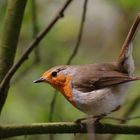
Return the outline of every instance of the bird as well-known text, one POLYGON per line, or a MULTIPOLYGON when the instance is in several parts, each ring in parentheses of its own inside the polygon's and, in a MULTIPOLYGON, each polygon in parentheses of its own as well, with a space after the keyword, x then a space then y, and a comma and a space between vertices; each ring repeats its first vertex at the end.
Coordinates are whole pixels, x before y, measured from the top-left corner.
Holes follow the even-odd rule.
MULTIPOLYGON (((61 93, 74 107, 90 116, 97 117, 95 118, 100 119, 114 111, 117 111, 122 105, 128 92, 128 89, 132 82, 135 81, 140 80, 140 77, 135 76, 134 71, 135 71, 135 67, 134 60, 132 54, 133 47, 132 42, 132 40, 129 40, 129 42, 124 44, 122 48, 116 61, 110 62, 90 64, 76 65, 65 65, 55 66, 44 72, 40 78, 34 81, 34 83, 47 83, 49 84, 61 93)), ((126 40, 128 41, 127 37, 126 40)), ((133 38, 132 35, 131 38, 133 38)))
POLYGON ((122 104, 124 100, 129 87, 131 82, 133 81, 140 80, 140 78, 134 76, 134 68, 135 70, 134 61, 132 55, 132 43, 130 43, 129 46, 124 49, 121 50, 123 50, 120 55, 118 60, 115 62, 111 62, 96 64, 73 65, 62 65, 53 67, 45 72, 40 78, 34 81, 34 83, 40 83, 42 82, 47 83, 54 87, 56 90, 60 91, 69 102, 75 107, 81 111, 91 116, 102 116, 107 115, 113 111, 117 110, 122 104))

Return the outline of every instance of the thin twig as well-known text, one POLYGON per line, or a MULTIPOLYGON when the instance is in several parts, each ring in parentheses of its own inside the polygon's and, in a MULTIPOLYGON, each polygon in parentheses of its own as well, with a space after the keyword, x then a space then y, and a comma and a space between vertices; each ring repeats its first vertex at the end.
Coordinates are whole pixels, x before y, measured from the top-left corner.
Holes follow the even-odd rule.
POLYGON ((82 16, 81 23, 79 31, 77 38, 77 41, 73 51, 67 62, 68 65, 71 64, 72 59, 73 60, 77 53, 81 43, 83 33, 84 25, 86 17, 87 8, 88 0, 85 0, 83 7, 83 11, 82 16))
MULTIPOLYGON (((33 67, 37 65, 40 61, 39 46, 38 44, 35 48, 34 52, 35 56, 34 57, 34 61, 20 73, 14 80, 13 82, 12 80, 12 84, 15 84, 16 83, 24 76, 32 69, 33 69, 33 67)), ((36 0, 32 0, 31 3, 31 7, 32 21, 32 26, 33 36, 33 40, 35 38, 39 30, 38 26, 37 15, 37 11, 36 0)))
MULTIPOLYGON (((31 11, 32 15, 32 20, 33 34, 33 38, 35 38, 39 30, 38 26, 37 13, 37 7, 36 0, 32 0, 31 5, 31 9, 32 13, 31 11)), ((39 46, 36 46, 35 51, 34 49, 35 56, 35 58, 34 62, 35 64, 40 62, 39 48, 39 46)))
POLYGON ((26 74, 27 76, 27 72, 28 74, 33 68, 34 70, 34 67, 38 64, 36 63, 31 63, 29 66, 25 66, 27 67, 23 69, 14 79, 11 83, 11 85, 14 85, 22 79, 22 76, 23 78, 26 74))
POLYGON ((58 94, 56 93, 58 93, 57 90, 55 90, 50 104, 50 111, 48 121, 51 122, 52 122, 54 111, 56 101, 57 97, 58 94))
POLYGON ((125 121, 137 119, 140 119, 140 115, 137 116, 127 117, 125 118, 113 117, 108 116, 103 118, 104 119, 110 119, 120 121, 122 122, 125 121))
MULTIPOLYGON (((76 44, 73 51, 72 52, 72 53, 68 59, 66 64, 68 65, 71 64, 72 61, 76 55, 80 46, 82 38, 84 26, 85 21, 86 17, 87 8, 88 0, 85 0, 83 5, 83 9, 81 21, 80 24, 81 22, 79 32, 77 38, 76 44)), ((49 121, 52 121, 53 114, 56 100, 57 98, 57 92, 56 90, 52 98, 50 108, 49 121)))
MULTIPOLYGON (((81 129, 80 125, 78 125, 72 122, 59 122, 55 123, 40 123, 36 124, 22 125, 1 125, 0 128, 0 138, 8 138, 16 136, 32 135, 39 134, 62 134, 73 133, 71 134, 80 133, 87 133, 86 126, 85 124, 81 125, 83 126, 81 129)), ((97 123, 99 124, 95 124, 95 133, 104 134, 124 134, 139 135, 140 133, 140 126, 136 125, 132 125, 116 124, 118 125, 112 124, 103 124, 97 123)))
POLYGON ((0 92, 2 92, 5 88, 7 84, 19 68, 25 61, 29 56, 29 55, 32 51, 40 42, 44 37, 46 35, 47 35, 52 28, 53 26, 54 28, 54 26, 58 20, 64 16, 64 12, 65 10, 73 0, 67 0, 63 7, 60 10, 57 14, 56 16, 44 30, 39 33, 36 37, 29 45, 25 50, 24 52, 19 59, 10 69, 7 73, 3 80, 2 81, 0 85, 0 92))
MULTIPOLYGON (((51 122, 52 122, 54 111, 56 100, 58 94, 56 93, 58 93, 57 90, 55 90, 53 96, 53 97, 51 101, 50 108, 49 117, 48 121, 51 122)), ((52 134, 49 135, 50 139, 50 140, 54 140, 54 135, 52 134)))
MULTIPOLYGON (((123 118, 127 118, 125 117, 130 116, 130 114, 132 114, 135 110, 138 105, 139 105, 140 101, 140 95, 136 97, 132 102, 129 108, 124 112, 123 117, 123 118)), ((122 120, 121 123, 125 123, 129 120, 122 120)), ((140 117, 139 116, 139 118, 140 118, 140 117)))

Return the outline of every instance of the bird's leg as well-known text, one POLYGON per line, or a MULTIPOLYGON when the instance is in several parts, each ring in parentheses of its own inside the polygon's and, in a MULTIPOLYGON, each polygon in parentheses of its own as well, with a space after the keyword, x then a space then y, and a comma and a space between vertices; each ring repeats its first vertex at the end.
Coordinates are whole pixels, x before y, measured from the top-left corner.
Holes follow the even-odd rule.
POLYGON ((83 127, 82 121, 86 120, 88 118, 80 118, 74 121, 74 122, 79 125, 80 125, 80 128, 84 128, 83 127))
POLYGON ((82 122, 85 121, 90 118, 90 119, 93 119, 94 121, 93 122, 94 122, 94 124, 97 124, 100 123, 101 124, 100 121, 102 118, 106 116, 106 114, 102 114, 97 116, 90 116, 88 118, 79 118, 79 119, 77 119, 75 122, 77 124, 80 125, 81 128, 83 128, 83 123, 82 122), (95 120, 94 120, 95 119, 95 120))
POLYGON ((77 119, 75 122, 75 123, 79 123, 77 124, 82 123, 82 121, 84 121, 88 119, 89 117, 90 119, 94 118, 94 117, 90 115, 90 117, 89 115, 87 119, 87 117, 77 119))
POLYGON ((94 117, 96 120, 95 119, 94 124, 101 124, 100 121, 102 118, 106 116, 106 114, 102 114, 98 116, 94 116, 94 117))
MULTIPOLYGON (((94 117, 92 116, 87 116, 89 117, 80 118, 75 121, 76 124, 80 125, 81 128, 84 128, 84 124, 82 124, 86 121, 88 121, 88 119, 94 119, 94 117)), ((94 122, 94 121, 93 120, 93 122, 94 122)))
POLYGON ((81 123, 82 121, 88 119, 86 117, 84 118, 80 118, 76 120, 75 119, 75 123, 81 123))

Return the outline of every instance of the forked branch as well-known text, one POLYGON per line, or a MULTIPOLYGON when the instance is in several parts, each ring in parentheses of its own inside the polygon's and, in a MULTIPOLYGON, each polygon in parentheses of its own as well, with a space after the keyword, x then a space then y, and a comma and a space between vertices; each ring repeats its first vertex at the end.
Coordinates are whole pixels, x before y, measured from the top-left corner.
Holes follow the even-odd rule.
POLYGON ((54 28, 54 26, 58 20, 64 16, 64 12, 65 10, 73 0, 67 0, 63 7, 60 10, 56 16, 45 29, 36 36, 36 37, 29 45, 25 50, 19 59, 10 69, 7 73, 3 80, 2 81, 0 85, 0 92, 2 92, 5 88, 7 84, 8 83, 19 68, 25 61, 29 56, 29 55, 32 51, 40 42, 44 37, 46 35, 47 35, 52 28, 53 26, 54 28))

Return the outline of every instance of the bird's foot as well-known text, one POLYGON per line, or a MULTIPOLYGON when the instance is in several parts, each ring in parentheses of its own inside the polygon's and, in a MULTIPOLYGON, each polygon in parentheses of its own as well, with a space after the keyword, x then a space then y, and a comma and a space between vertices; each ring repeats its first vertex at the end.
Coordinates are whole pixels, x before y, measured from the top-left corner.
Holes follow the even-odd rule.
POLYGON ((80 118, 74 121, 74 122, 79 125, 81 129, 84 128, 83 120, 84 121, 88 118, 80 118))
POLYGON ((102 115, 94 116, 90 116, 87 118, 80 118, 75 121, 75 123, 79 125, 81 129, 85 127, 84 126, 85 122, 89 120, 89 119, 93 120, 94 125, 101 124, 102 126, 102 123, 100 121, 102 118, 106 116, 106 114, 100 114, 102 115))
MULTIPOLYGON (((79 128, 82 129, 84 128, 84 123, 82 121, 86 120, 86 118, 80 118, 74 121, 74 122, 81 127, 79 128)), ((74 136, 76 136, 76 133, 74 133, 74 136)))
POLYGON ((93 117, 97 120, 94 121, 94 125, 100 125, 105 126, 99 121, 107 115, 105 114, 103 114, 101 115, 93 117))

